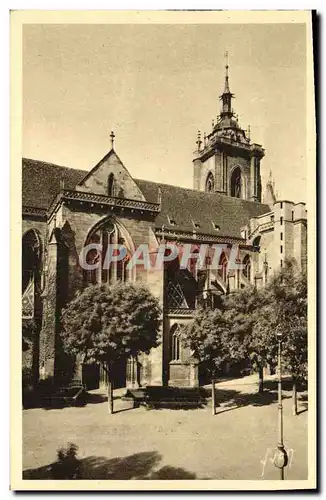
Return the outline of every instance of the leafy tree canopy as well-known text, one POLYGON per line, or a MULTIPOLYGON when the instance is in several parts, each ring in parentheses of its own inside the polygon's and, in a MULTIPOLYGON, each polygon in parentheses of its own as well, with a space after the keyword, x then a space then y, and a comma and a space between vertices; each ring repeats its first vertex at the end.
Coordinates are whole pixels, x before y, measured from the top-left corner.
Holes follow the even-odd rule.
POLYGON ((140 352, 148 353, 151 348, 158 346, 160 341, 159 332, 161 321, 161 310, 157 299, 144 286, 118 282, 112 286, 104 285, 91 285, 75 297, 64 311, 62 317, 63 328, 61 334, 62 342, 66 352, 73 355, 81 354, 85 362, 98 361, 106 364, 122 357, 135 356, 140 352))
POLYGON ((240 361, 250 356, 253 350, 256 352, 253 345, 253 333, 257 318, 257 312, 260 308, 262 300, 261 294, 255 287, 250 287, 245 289, 241 289, 224 297, 224 315, 228 328, 228 344, 231 358, 237 361, 240 361))
MULTIPOLYGON (((262 320, 257 324, 266 336, 268 330, 271 338, 275 341, 276 333, 282 334, 282 359, 287 370, 297 379, 305 379, 307 374, 307 280, 306 273, 299 270, 294 260, 286 260, 283 268, 277 273, 273 277, 264 290, 264 304, 262 310, 262 320)), ((276 357, 276 348, 274 348, 274 362, 276 357)))
POLYGON ((222 363, 228 359, 227 336, 228 332, 226 323, 222 312, 218 309, 200 308, 196 311, 193 321, 184 327, 181 331, 181 336, 182 342, 186 345, 193 351, 194 355, 199 361, 209 365, 213 373, 219 369, 222 363))

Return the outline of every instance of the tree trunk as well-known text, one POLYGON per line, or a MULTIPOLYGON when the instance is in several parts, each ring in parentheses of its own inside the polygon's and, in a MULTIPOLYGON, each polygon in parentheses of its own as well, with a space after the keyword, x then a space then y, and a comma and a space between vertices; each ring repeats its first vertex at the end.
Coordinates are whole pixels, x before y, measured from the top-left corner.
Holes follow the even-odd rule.
POLYGON ((258 373, 259 377, 259 381, 258 390, 259 393, 263 393, 263 367, 259 367, 258 373))
POLYGON ((215 391, 215 379, 213 375, 212 382, 212 415, 215 415, 216 413, 216 408, 215 391))
POLYGON ((298 415, 297 414, 297 384, 295 379, 293 377, 292 388, 292 411, 294 416, 298 415))
POLYGON ((108 380, 107 385, 108 404, 108 412, 109 414, 113 414, 113 386, 111 378, 111 371, 109 367, 108 366, 107 375, 108 380))

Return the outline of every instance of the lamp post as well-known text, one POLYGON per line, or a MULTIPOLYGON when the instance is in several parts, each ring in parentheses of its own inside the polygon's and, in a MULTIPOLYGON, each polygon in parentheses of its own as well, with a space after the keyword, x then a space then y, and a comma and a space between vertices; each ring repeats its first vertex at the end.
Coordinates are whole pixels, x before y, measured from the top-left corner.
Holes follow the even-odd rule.
POLYGON ((284 469, 288 462, 288 458, 287 453, 284 447, 283 438, 283 416, 282 393, 282 383, 281 360, 281 355, 282 333, 280 332, 277 333, 278 347, 278 442, 277 447, 275 451, 274 458, 274 464, 280 471, 280 479, 284 481, 284 469))

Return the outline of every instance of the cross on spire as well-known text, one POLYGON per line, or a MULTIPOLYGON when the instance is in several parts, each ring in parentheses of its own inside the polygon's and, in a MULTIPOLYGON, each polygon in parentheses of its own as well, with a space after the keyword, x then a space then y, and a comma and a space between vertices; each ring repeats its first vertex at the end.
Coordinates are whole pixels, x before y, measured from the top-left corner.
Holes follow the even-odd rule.
POLYGON ((225 56, 226 66, 224 67, 228 68, 228 51, 225 51, 224 58, 225 56))
POLYGON ((111 149, 114 149, 114 142, 115 136, 114 131, 111 131, 110 135, 111 145, 111 149))

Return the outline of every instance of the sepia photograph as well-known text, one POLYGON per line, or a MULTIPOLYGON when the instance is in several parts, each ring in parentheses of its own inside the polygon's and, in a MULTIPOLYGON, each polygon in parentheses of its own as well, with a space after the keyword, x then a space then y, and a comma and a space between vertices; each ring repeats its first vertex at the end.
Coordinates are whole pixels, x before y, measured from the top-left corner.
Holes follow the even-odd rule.
POLYGON ((16 263, 12 268, 11 401, 11 490, 279 490, 316 488, 316 182, 316 149, 313 31, 312 11, 149 11, 15 11, 11 13, 11 247, 16 263))

